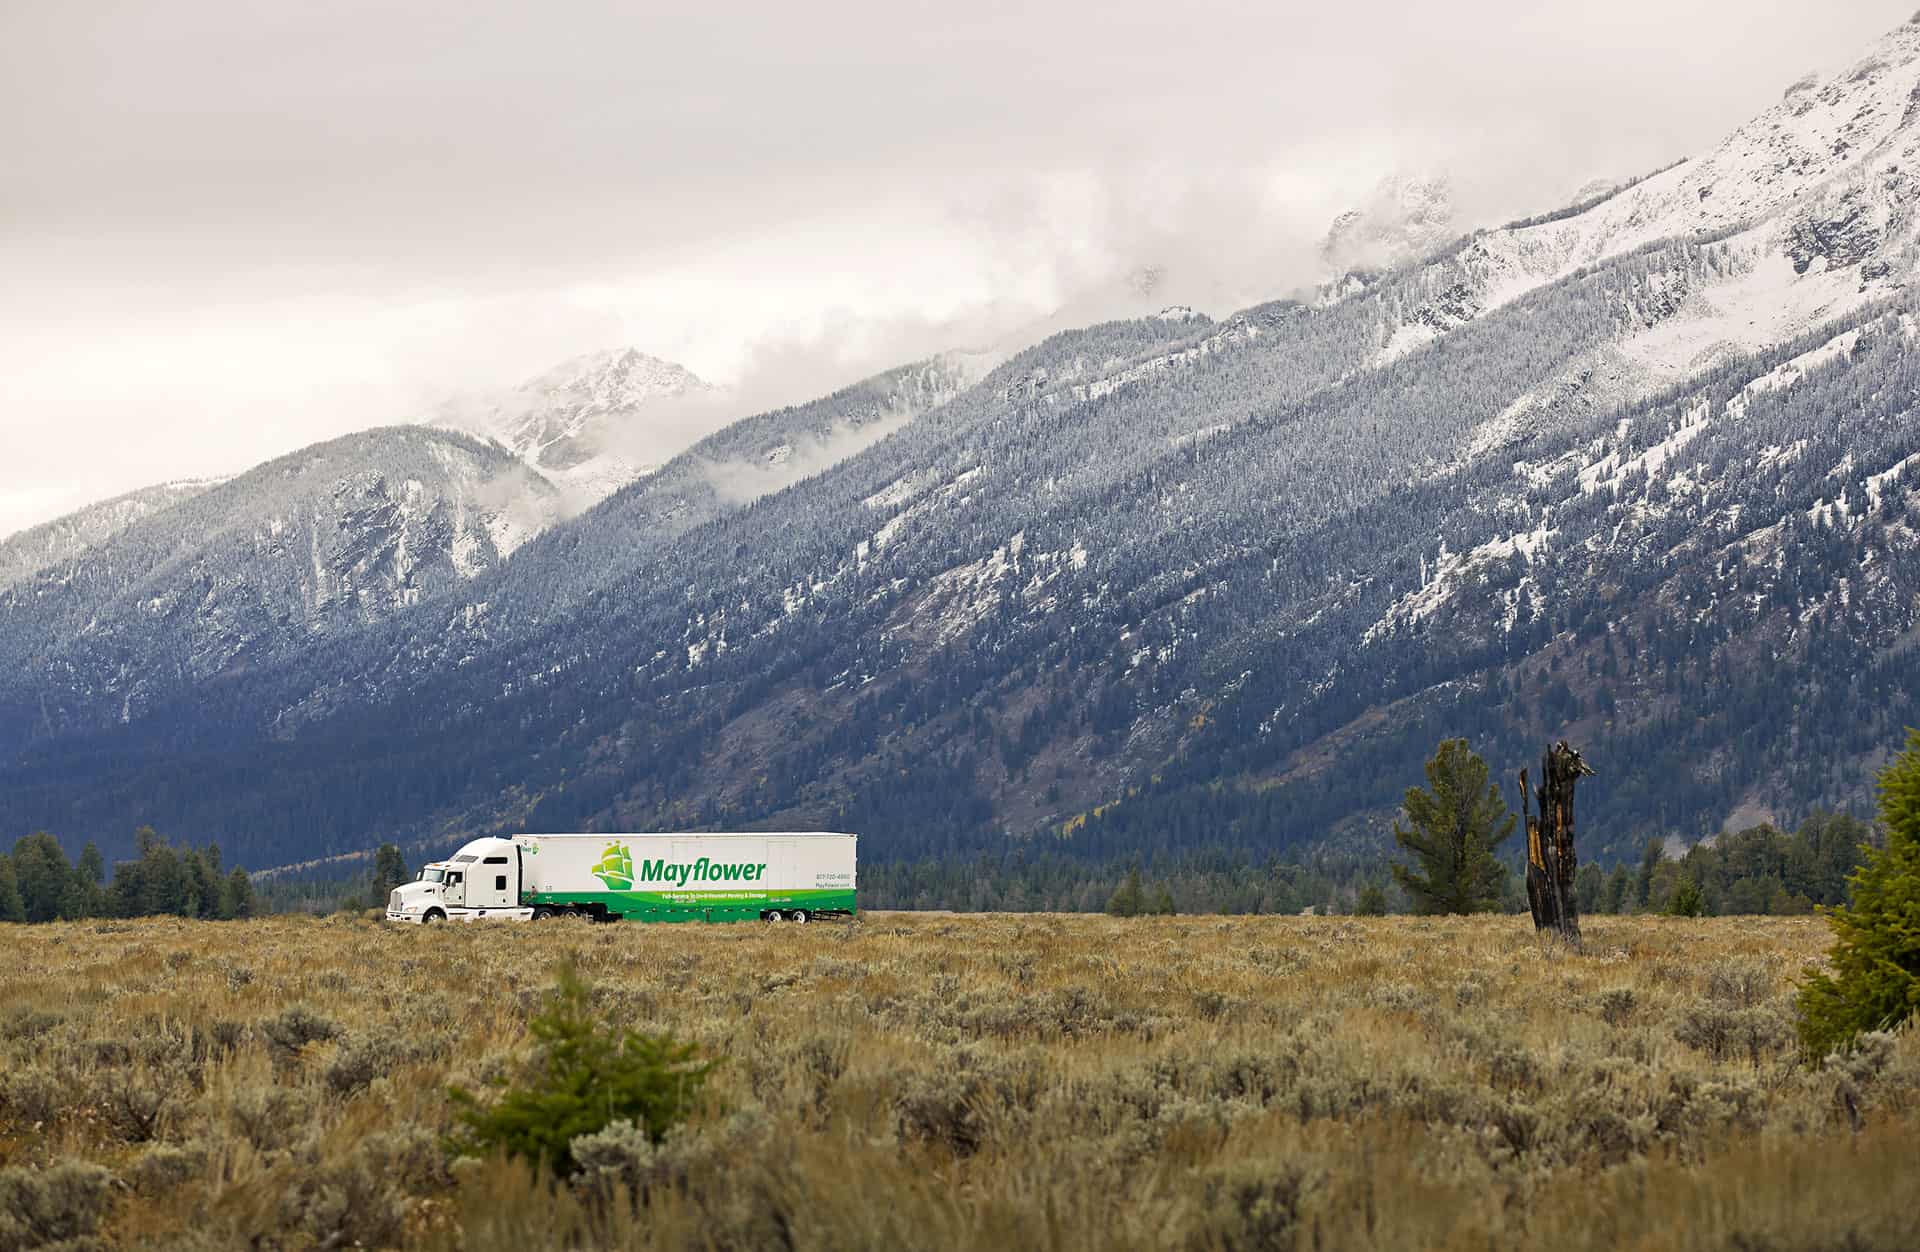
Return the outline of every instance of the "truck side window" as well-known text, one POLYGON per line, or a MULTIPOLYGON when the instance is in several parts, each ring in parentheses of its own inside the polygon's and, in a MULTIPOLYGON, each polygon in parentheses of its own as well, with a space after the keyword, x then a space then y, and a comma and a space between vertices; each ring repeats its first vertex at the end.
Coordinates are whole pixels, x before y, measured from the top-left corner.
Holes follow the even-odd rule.
POLYGON ((497 875, 495 878, 495 890, 504 892, 507 888, 507 875, 497 875))

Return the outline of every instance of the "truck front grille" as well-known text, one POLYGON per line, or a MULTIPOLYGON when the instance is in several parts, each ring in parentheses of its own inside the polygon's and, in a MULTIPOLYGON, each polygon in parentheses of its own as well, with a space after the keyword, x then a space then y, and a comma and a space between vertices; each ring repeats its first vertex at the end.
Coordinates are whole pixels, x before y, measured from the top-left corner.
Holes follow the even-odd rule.
POLYGON ((397 912, 401 911, 401 893, 396 889, 391 892, 388 905, 389 911, 397 912))

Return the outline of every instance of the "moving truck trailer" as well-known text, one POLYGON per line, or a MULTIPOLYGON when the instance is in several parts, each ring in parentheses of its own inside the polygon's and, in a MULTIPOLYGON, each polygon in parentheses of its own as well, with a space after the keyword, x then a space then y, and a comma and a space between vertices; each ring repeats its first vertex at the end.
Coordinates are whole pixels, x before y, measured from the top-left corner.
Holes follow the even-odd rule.
POLYGON ((856 915, 854 834, 810 833, 713 834, 548 834, 478 839, 463 846, 450 859, 427 864, 416 881, 397 887, 389 897, 387 920, 424 924, 446 921, 529 920, 570 913, 600 920, 689 921, 805 921, 856 915))

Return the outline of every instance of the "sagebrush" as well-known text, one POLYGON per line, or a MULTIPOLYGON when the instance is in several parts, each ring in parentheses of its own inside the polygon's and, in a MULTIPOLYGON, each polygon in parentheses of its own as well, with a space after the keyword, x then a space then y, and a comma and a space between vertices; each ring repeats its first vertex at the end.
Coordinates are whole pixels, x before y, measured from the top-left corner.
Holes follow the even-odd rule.
POLYGON ((1907 1249, 1920 1244, 1908 1183, 1920 1109, 1920 1040, 1913 1029, 1868 1035, 1846 1056, 1810 1063, 1797 1047, 1794 978, 1826 941, 1820 919, 1588 918, 1584 953, 1544 947, 1518 918, 1239 918, 879 915, 842 927, 511 925, 400 929, 362 919, 52 923, 3 931, 15 952, 0 978, 0 1247, 91 1239, 116 1248, 343 1247, 504 1248, 1370 1248, 1907 1249), (547 1007, 553 968, 570 949, 589 990, 578 1010, 598 1031, 672 1035, 720 1062, 679 1126, 618 1117, 570 1141, 563 1179, 503 1152, 461 1160, 447 1144, 461 1124, 445 1090, 516 1082, 540 1056, 530 1024, 547 1007))

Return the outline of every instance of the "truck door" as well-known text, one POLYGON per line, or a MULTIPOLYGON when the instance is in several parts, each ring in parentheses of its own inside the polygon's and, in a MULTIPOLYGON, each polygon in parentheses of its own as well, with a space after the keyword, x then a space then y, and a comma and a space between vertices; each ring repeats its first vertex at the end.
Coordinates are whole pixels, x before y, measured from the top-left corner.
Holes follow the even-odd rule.
POLYGON ((518 871, 512 856, 501 854, 486 856, 480 865, 469 868, 473 875, 467 894, 470 907, 489 909, 518 907, 519 901, 518 871))

